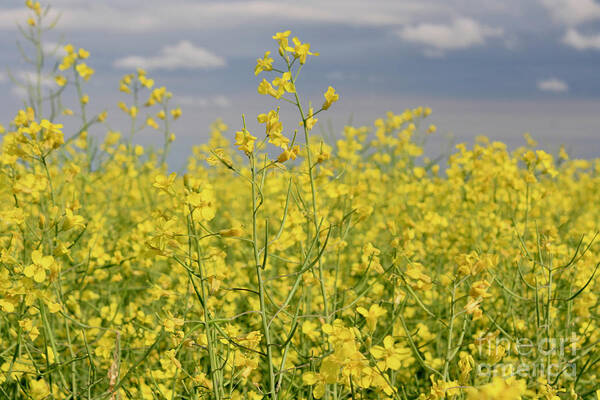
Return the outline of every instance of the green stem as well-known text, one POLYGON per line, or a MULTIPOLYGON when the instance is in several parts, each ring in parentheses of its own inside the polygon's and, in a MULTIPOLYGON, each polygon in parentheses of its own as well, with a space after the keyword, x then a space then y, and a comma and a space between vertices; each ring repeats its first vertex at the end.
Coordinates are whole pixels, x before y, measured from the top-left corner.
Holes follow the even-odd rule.
MULTIPOLYGON (((263 266, 260 262, 258 248, 257 225, 257 214, 258 208, 256 202, 257 191, 256 184, 256 172, 254 155, 250 154, 252 185, 251 183, 252 191, 252 236, 254 258, 257 278, 259 288, 258 288, 263 334, 265 339, 269 373, 269 397, 274 400, 278 399, 275 387, 276 382, 273 365, 272 345, 270 335, 270 330, 266 311, 265 298, 265 291, 264 280, 262 274, 262 270, 266 265, 266 258, 263 266)), ((243 123, 245 130, 245 119, 243 123)))
MULTIPOLYGON (((213 391, 216 400, 221 399, 221 390, 213 340, 213 334, 212 325, 210 313, 208 309, 207 300, 208 299, 203 268, 201 260, 202 260, 199 241, 196 234, 196 230, 193 218, 193 210, 189 209, 189 216, 188 225, 194 239, 195 248, 200 278, 200 287, 201 295, 198 291, 193 277, 189 271, 188 272, 189 279, 192 284, 197 295, 202 305, 205 322, 204 326, 206 330, 207 347, 209 355, 210 369, 210 374, 213 385, 213 391)), ((190 255, 190 260, 194 260, 193 259, 190 255)))
MULTIPOLYGON (((319 237, 320 232, 318 226, 319 225, 317 213, 317 207, 316 192, 313 173, 313 165, 310 147, 310 142, 309 131, 306 125, 306 119, 297 91, 294 91, 295 102, 302 120, 302 124, 304 132, 305 144, 307 155, 308 173, 310 182, 311 190, 312 219, 317 239, 317 248, 320 248, 319 237)), ((323 300, 324 313, 327 317, 327 322, 329 322, 329 310, 325 284, 324 280, 323 269, 321 258, 318 259, 318 273, 320 285, 320 289, 323 300)), ((288 63, 288 71, 291 73, 290 65, 288 63)), ((295 84, 297 76, 291 82, 295 84)), ((310 257, 309 253, 306 257, 310 257)))

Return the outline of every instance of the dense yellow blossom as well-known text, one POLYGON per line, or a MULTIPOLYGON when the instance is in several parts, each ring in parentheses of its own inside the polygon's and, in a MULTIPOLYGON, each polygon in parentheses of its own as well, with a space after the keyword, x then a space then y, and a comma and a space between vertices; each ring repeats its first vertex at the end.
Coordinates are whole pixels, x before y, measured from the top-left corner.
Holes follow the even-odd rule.
MULTIPOLYGON (((438 400, 584 399, 597 394, 598 292, 599 246, 595 239, 600 225, 600 160, 573 159, 563 147, 549 153, 527 134, 523 146, 514 149, 481 136, 473 144, 461 143, 435 161, 424 155, 424 145, 439 128, 426 122, 431 110, 426 106, 386 113, 370 126, 346 126, 331 140, 316 136, 319 115, 340 99, 332 86, 325 91, 323 107, 315 110, 297 89, 299 69, 310 68, 310 46, 286 31, 273 35, 278 53, 267 51, 257 62, 254 73, 263 75, 257 90, 277 103, 255 118, 266 129, 252 136, 245 124, 232 131, 219 119, 209 127, 210 139, 194 148, 184 171, 175 174, 166 162, 182 112, 174 95, 139 68, 114 83, 127 124, 110 128, 110 113, 91 114, 83 88, 94 73, 88 51, 67 44, 60 63, 48 74, 57 80, 45 97, 31 99, 0 132, 0 398, 19 399, 181 399, 403 399, 438 400), (136 135, 157 134, 163 134, 163 147, 157 150, 139 145, 136 135), (297 116, 289 127, 280 117, 280 108, 289 107, 297 116), (76 91, 75 103, 62 105, 62 91, 76 91)), ((44 6, 30 0, 25 3, 36 26, 44 26, 44 6)))

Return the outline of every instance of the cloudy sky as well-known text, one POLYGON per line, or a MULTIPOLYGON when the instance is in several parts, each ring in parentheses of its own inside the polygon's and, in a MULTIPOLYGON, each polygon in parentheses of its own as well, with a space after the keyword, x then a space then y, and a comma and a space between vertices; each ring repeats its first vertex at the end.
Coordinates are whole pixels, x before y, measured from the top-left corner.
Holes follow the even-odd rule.
MULTIPOLYGON (((551 150, 564 142, 578 156, 591 157, 600 155, 600 2, 596 0, 318 0, 291 1, 273 0, 251 1, 148 0, 55 0, 50 3, 61 16, 57 29, 48 38, 50 42, 67 42, 91 51, 89 63, 97 71, 85 90, 91 97, 90 107, 100 109, 107 106, 117 119, 116 102, 124 98, 118 91, 118 78, 139 65, 147 68, 157 84, 168 86, 185 113, 175 129, 178 139, 174 149, 177 160, 188 154, 189 145, 203 141, 210 121, 219 115, 231 126, 231 136, 239 126, 241 113, 251 116, 274 107, 275 103, 256 94, 255 59, 275 47, 271 35, 287 28, 322 54, 309 62, 299 86, 302 95, 320 104, 323 91, 331 84, 340 93, 341 101, 320 119, 321 127, 338 132, 349 122, 358 125, 371 124, 373 119, 390 111, 399 112, 408 107, 427 105, 435 110, 431 120, 439 126, 439 147, 450 135, 458 141, 469 140, 480 133, 518 146, 524 132, 530 132, 551 150)), ((27 19, 22 1, 2 0, 0 7, 0 64, 11 70, 0 70, 0 118, 6 122, 19 106, 19 92, 6 76, 11 71, 24 78, 28 70, 19 59, 16 23, 27 19)), ((149 130, 139 140, 145 143, 158 142, 149 130)))

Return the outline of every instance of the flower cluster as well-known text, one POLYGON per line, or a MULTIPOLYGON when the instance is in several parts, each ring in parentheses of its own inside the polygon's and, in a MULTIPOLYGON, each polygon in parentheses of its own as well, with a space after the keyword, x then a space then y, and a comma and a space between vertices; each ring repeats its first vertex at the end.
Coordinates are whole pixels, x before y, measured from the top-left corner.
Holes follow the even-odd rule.
MULTIPOLYGON (((107 111, 91 116, 82 89, 94 70, 83 62, 90 53, 67 45, 63 59, 49 71, 60 87, 32 98, 0 132, 0 398, 37 400, 78 398, 137 399, 415 399, 424 400, 587 399, 597 395, 598 291, 600 209, 594 205, 600 193, 600 160, 571 159, 562 147, 554 155, 542 149, 528 135, 523 146, 513 149, 481 136, 472 144, 462 143, 437 160, 424 155, 424 144, 438 129, 427 120, 432 111, 424 106, 387 114, 369 126, 345 126, 331 144, 314 134, 318 113, 333 109, 339 95, 329 86, 320 109, 299 94, 298 73, 318 54, 287 31, 274 34, 281 67, 268 51, 256 63, 255 74, 276 74, 257 89, 297 113, 292 130, 285 130, 278 105, 256 117, 265 134, 252 134, 244 121, 235 134, 219 119, 210 126, 208 142, 195 147, 183 173, 171 172, 165 162, 175 122, 182 114, 175 96, 140 69, 121 78, 117 88, 130 99, 118 104, 131 122, 127 136, 109 127, 107 111), (157 130, 164 134, 164 148, 156 150, 135 143, 136 135, 157 130), (62 104, 63 89, 77 91, 77 115, 62 104), (105 137, 99 144, 87 131, 92 127, 105 137), (69 80, 58 73, 71 69, 69 80)), ((35 29, 44 22, 45 9, 37 2, 27 1, 35 29)))

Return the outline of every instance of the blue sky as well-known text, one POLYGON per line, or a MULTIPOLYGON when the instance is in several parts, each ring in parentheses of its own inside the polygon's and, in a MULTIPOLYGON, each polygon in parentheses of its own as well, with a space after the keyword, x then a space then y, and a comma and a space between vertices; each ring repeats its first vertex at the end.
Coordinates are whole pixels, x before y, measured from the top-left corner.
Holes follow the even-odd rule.
MULTIPOLYGON (((56 0, 50 3, 62 16, 55 33, 49 36, 49 42, 68 42, 91 51, 89 63, 97 71, 86 89, 92 99, 90 107, 107 107, 118 121, 116 102, 124 97, 118 91, 118 78, 141 63, 159 85, 168 86, 185 113, 175 128, 178 139, 174 149, 177 160, 188 154, 189 145, 203 141, 211 121, 218 115, 231 125, 231 136, 239 127, 241 112, 251 116, 276 106, 274 102, 255 93, 258 80, 253 73, 254 61, 267 49, 275 50, 272 33, 288 29, 322 54, 308 63, 299 86, 304 96, 320 104, 323 91, 331 84, 340 93, 341 101, 319 120, 339 131, 350 119, 356 124, 369 124, 387 111, 401 112, 404 108, 427 104, 435 110, 431 120, 439 126, 439 147, 451 135, 458 140, 469 140, 481 133, 517 146, 524 132, 529 132, 551 149, 564 142, 577 156, 592 157, 599 154, 600 90, 600 2, 593 0, 369 0, 289 1, 93 0, 56 0)), ((0 10, 0 65, 23 71, 15 44, 18 34, 15 23, 24 21, 26 13, 21 1, 3 0, 0 10)), ((4 72, 0 72, 0 88, 6 94, 0 98, 0 117, 5 123, 19 106, 19 94, 4 72)), ((145 143, 157 143, 150 130, 138 139, 145 143)))

